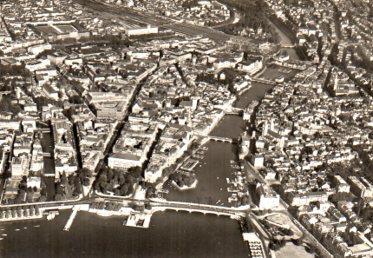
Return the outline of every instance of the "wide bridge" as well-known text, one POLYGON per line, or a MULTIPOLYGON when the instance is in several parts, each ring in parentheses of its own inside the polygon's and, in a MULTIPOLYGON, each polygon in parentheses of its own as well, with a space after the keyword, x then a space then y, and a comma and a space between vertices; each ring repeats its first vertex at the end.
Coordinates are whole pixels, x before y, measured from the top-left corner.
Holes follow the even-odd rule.
POLYGON ((117 196, 102 197, 77 200, 52 202, 33 203, 29 203, 6 205, 0 205, 0 214, 5 212, 8 213, 13 212, 12 214, 18 211, 19 215, 15 214, 9 218, 0 217, 0 221, 5 220, 14 220, 32 218, 37 215, 42 215, 42 213, 46 211, 77 208, 85 206, 89 207, 89 205, 95 202, 105 201, 106 202, 115 202, 127 205, 134 203, 140 205, 149 204, 152 211, 163 211, 168 210, 179 211, 183 211, 206 214, 211 214, 219 216, 226 216, 237 219, 244 217, 252 210, 249 208, 240 208, 228 207, 204 204, 161 200, 147 200, 128 198, 122 198, 117 196), (29 212, 30 210, 39 212, 39 213, 29 212))
POLYGON ((223 142, 229 143, 233 143, 233 139, 228 137, 214 136, 210 135, 205 138, 208 138, 210 140, 214 141, 223 142))
POLYGON ((183 211, 207 214, 211 214, 219 216, 226 216, 238 218, 245 217, 246 213, 250 211, 250 209, 244 209, 227 207, 210 205, 204 204, 193 203, 181 202, 166 201, 164 202, 151 202, 152 210, 159 211, 171 210, 176 211, 183 211))
POLYGON ((234 107, 231 106, 231 107, 225 110, 225 114, 230 115, 242 115, 244 111, 243 109, 234 107))
POLYGON ((290 68, 290 69, 302 71, 306 69, 306 65, 302 64, 290 63, 286 62, 274 61, 270 63, 273 64, 274 64, 281 67, 290 68))
POLYGON ((261 78, 252 78, 252 82, 256 82, 265 84, 274 85, 276 84, 276 82, 269 80, 261 78))

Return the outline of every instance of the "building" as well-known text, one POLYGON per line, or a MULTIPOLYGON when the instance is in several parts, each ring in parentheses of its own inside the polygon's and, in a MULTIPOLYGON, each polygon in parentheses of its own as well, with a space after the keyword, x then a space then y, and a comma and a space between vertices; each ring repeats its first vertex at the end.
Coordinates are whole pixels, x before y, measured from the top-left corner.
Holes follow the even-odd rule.
POLYGON ((350 192, 350 185, 339 175, 335 175, 333 179, 333 181, 335 185, 338 192, 350 192))
POLYGON ((348 181, 351 187, 351 192, 361 198, 373 198, 373 185, 364 177, 359 178, 355 176, 350 176, 349 178, 348 176, 348 181))
POLYGON ((244 232, 243 234, 243 238, 245 242, 248 242, 250 251, 250 256, 248 257, 262 258, 266 257, 264 248, 263 243, 257 234, 253 232, 244 232))
POLYGON ((32 188, 37 187, 35 188, 40 189, 41 185, 41 177, 28 177, 27 180, 27 187, 31 187, 32 188))
POLYGON ((258 169, 264 168, 264 156, 262 155, 256 155, 252 157, 252 163, 255 168, 258 169))
POLYGON ((142 166, 143 161, 140 156, 129 153, 115 153, 111 155, 110 155, 108 159, 108 166, 114 169, 127 169, 132 167, 141 166, 142 166))
POLYGON ((318 192, 312 192, 302 193, 296 194, 298 193, 293 193, 289 194, 289 198, 290 200, 291 206, 301 206, 308 205, 312 202, 314 203, 318 202, 320 203, 324 203, 328 201, 328 195, 326 192, 320 191, 318 192))
POLYGON ((256 56, 249 56, 244 60, 237 64, 237 68, 242 71, 249 73, 251 75, 252 75, 260 71, 263 67, 263 62, 262 57, 256 56))
POLYGON ((137 36, 153 34, 157 34, 159 30, 158 27, 154 26, 147 24, 149 25, 147 25, 143 27, 135 27, 127 28, 125 31, 126 35, 131 36, 137 36))
POLYGON ((24 176, 27 176, 29 171, 28 172, 29 167, 30 159, 28 154, 22 154, 14 158, 13 156, 13 158, 11 162, 11 172, 12 178, 20 178, 24 176))
POLYGON ((259 202, 258 207, 261 209, 266 209, 264 210, 270 209, 274 209, 278 208, 280 203, 279 204, 280 199, 278 194, 276 193, 271 189, 267 186, 262 184, 258 184, 256 188, 256 191, 259 196, 259 202))

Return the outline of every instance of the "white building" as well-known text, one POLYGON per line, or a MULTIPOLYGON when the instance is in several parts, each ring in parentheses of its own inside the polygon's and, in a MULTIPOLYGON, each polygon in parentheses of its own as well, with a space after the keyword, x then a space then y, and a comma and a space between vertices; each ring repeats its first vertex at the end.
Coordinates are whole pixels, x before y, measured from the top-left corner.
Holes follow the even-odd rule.
POLYGON ((142 166, 143 161, 140 156, 135 155, 130 153, 113 153, 108 159, 108 165, 110 168, 117 169, 126 169, 131 167, 142 166))
POLYGON ((279 195, 277 194, 271 189, 267 186, 259 183, 257 186, 256 190, 259 196, 259 203, 258 205, 260 209, 275 209, 279 207, 280 201, 279 195))
POLYGON ((264 167, 264 156, 260 155, 255 155, 253 158, 253 165, 256 169, 260 169, 264 167))
POLYGON ((143 27, 129 28, 125 30, 125 31, 128 36, 135 36, 144 35, 153 34, 157 34, 159 30, 158 31, 158 27, 154 27, 150 25, 145 26, 147 27, 143 27))
POLYGON ((19 178, 23 176, 27 176, 28 172, 28 169, 30 160, 28 155, 27 155, 24 154, 17 157, 13 157, 11 164, 11 171, 12 177, 14 177, 19 178))
POLYGON ((39 177, 28 177, 27 180, 27 187, 31 187, 32 188, 37 187, 35 188, 40 189, 41 185, 41 178, 39 177))

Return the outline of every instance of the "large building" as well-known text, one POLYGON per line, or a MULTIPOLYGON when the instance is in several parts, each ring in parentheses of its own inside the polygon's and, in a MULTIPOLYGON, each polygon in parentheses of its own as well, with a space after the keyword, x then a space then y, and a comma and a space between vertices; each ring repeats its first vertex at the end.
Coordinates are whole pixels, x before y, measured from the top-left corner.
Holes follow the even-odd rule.
POLYGON ((127 28, 125 31, 128 36, 137 36, 153 34, 157 34, 159 30, 157 29, 159 28, 154 26, 148 25, 144 26, 143 26, 127 28))
POLYGON ((358 197, 365 198, 373 198, 373 185, 364 177, 359 178, 355 176, 350 176, 349 178, 348 176, 348 181, 350 184, 351 188, 351 192, 358 196, 358 197))
POLYGON ((140 156, 129 153, 113 153, 108 159, 108 166, 114 169, 127 169, 132 167, 141 166, 143 162, 143 161, 140 156))

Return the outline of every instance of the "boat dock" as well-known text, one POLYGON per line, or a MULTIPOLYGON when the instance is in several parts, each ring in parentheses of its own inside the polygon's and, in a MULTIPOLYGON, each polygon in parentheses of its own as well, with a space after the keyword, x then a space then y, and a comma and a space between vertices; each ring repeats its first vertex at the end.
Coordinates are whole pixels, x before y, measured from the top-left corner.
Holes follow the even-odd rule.
POLYGON ((75 206, 74 205, 73 210, 64 228, 64 231, 69 231, 70 228, 76 216, 78 211, 80 210, 80 206, 75 206))

